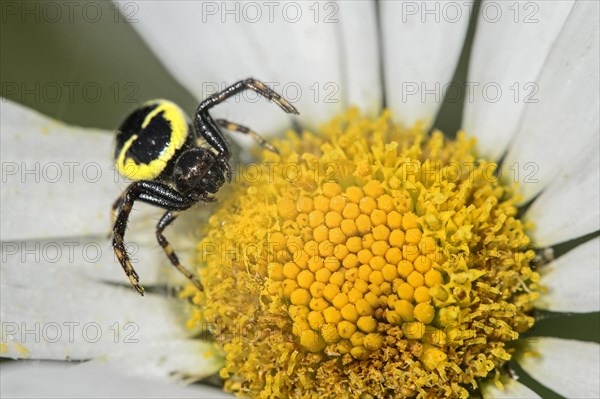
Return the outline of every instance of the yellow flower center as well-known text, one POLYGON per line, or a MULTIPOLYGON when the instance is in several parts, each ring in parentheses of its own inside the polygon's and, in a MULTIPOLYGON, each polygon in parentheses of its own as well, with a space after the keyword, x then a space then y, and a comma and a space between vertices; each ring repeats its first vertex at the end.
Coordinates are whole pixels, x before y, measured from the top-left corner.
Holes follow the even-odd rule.
POLYGON ((206 291, 199 293, 190 285, 181 296, 191 296, 197 307, 188 323, 191 328, 209 325, 227 356, 221 374, 229 391, 254 397, 468 397, 468 390, 511 357, 507 344, 532 326, 531 302, 536 296, 538 276, 528 264, 535 257, 516 211, 513 189, 502 185, 494 175, 496 164, 475 157, 474 142, 460 133, 455 141, 447 141, 439 131, 428 137, 420 124, 406 130, 392 123, 388 111, 376 119, 362 118, 354 108, 321 128, 317 135, 306 131, 300 137, 290 132, 287 140, 277 143, 281 156, 263 152, 263 163, 238 175, 240 181, 224 190, 200 246, 200 275, 206 291))

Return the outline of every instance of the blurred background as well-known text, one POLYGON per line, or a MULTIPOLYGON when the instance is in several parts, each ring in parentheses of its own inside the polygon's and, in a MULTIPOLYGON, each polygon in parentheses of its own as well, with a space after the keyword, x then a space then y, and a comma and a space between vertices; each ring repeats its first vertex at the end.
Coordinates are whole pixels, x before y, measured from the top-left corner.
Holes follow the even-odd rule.
POLYGON ((109 1, 71 2, 54 2, 25 1, 21 2, 4 2, 2 6, 1 61, 2 96, 35 109, 51 117, 70 124, 113 130, 128 112, 138 104, 152 98, 169 98, 188 110, 192 110, 197 104, 193 97, 173 79, 137 34, 116 5, 109 1))

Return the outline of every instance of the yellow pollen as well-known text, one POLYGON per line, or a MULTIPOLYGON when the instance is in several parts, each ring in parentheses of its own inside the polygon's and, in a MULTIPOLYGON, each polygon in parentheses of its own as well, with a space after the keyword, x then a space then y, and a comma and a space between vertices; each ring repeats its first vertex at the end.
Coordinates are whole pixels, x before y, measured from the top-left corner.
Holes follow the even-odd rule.
POLYGON ((189 327, 212 322, 220 327, 214 336, 225 352, 225 366, 221 372, 226 389, 239 395, 264 398, 365 397, 467 398, 470 389, 512 356, 506 345, 532 326, 531 302, 537 295, 539 276, 529 267, 534 255, 523 224, 517 219, 515 188, 503 185, 493 174, 495 165, 476 156, 474 141, 461 132, 453 142, 437 131, 428 136, 420 123, 408 129, 393 124, 387 111, 375 119, 363 117, 353 108, 314 132, 288 133, 287 138, 275 143, 281 155, 263 152, 264 167, 258 179, 225 186, 198 247, 200 256, 198 274, 206 290, 200 294, 188 286, 181 295, 194 298, 189 327), (252 331, 252 339, 239 339, 235 331, 252 331))

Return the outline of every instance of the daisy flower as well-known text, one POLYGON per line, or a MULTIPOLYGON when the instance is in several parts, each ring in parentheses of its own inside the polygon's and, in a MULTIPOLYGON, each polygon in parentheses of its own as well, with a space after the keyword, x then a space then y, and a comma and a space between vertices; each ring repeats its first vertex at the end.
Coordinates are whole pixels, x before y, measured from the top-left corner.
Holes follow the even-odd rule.
MULTIPOLYGON (((599 295, 599 13, 597 1, 528 2, 482 2, 342 1, 308 3, 136 2, 134 27, 181 85, 201 99, 250 74, 269 83, 302 112, 298 119, 272 110, 272 104, 242 95, 214 112, 270 135, 280 154, 258 153, 254 164, 237 166, 234 183, 221 188, 217 205, 191 210, 167 234, 185 264, 193 266, 205 289, 201 291, 174 273, 154 240, 155 210, 136 211, 128 235, 131 253, 148 294, 143 298, 125 284, 106 237, 110 206, 126 185, 111 166, 112 134, 104 131, 67 126, 6 99, 1 102, 2 185, 1 352, 5 358, 85 361, 78 364, 3 362, 2 395, 231 397, 226 393, 198 384, 183 386, 168 380, 191 382, 220 375, 225 391, 247 397, 539 397, 545 395, 600 397, 598 336, 583 341, 580 333, 550 338, 537 328, 545 317, 560 315, 567 324, 585 312, 597 322, 599 295), (446 137, 437 129, 436 116, 443 101, 464 103, 461 130, 446 137), (471 52, 465 85, 452 81, 461 52, 471 52), (469 29, 476 30, 472 45, 464 40, 469 29), (176 295, 166 295, 164 287, 178 287, 176 295), (514 375, 529 376, 525 385, 514 375)), ((126 11, 132 3, 119 3, 126 11)))

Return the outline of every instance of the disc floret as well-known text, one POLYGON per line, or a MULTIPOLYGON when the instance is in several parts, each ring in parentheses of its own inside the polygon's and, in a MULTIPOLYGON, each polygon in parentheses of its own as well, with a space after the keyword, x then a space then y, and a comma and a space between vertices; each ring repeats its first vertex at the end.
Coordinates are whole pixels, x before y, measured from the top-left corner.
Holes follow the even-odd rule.
POLYGON ((502 185, 494 175, 496 164, 476 158, 473 142, 460 133, 455 141, 445 140, 440 131, 427 136, 420 124, 406 130, 392 123, 388 111, 375 119, 363 117, 354 108, 323 126, 317 134, 304 131, 300 137, 292 133, 278 144, 281 158, 265 152, 259 173, 229 188, 212 218, 206 237, 199 244, 202 268, 198 269, 206 291, 194 296, 199 308, 190 320, 190 326, 206 323, 217 325, 216 336, 226 354, 226 364, 222 372, 227 390, 254 397, 369 397, 467 397, 470 389, 512 357, 507 345, 534 324, 530 312, 539 276, 528 266, 534 255, 516 211, 513 188, 502 185))

